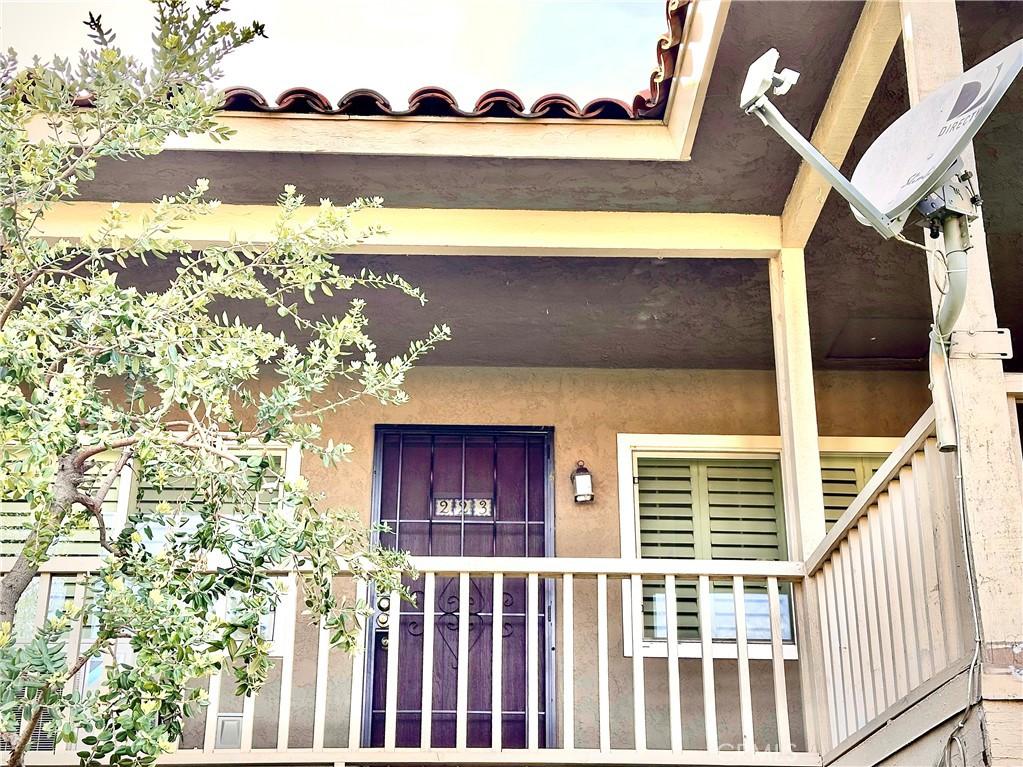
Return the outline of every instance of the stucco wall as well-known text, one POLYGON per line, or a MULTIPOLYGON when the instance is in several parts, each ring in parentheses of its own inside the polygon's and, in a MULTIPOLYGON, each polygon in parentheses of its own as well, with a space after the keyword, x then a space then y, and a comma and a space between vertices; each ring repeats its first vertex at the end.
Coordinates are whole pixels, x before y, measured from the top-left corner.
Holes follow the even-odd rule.
MULTIPOLYGON (((375 424, 412 424, 554 426, 556 550, 558 556, 619 556, 616 435, 620 433, 779 434, 774 373, 769 371, 624 370, 424 367, 414 371, 407 386, 412 401, 398 408, 363 403, 344 410, 324 423, 324 438, 348 442, 356 449, 352 461, 340 469, 327 469, 310 460, 302 471, 330 503, 360 510, 368 520, 375 424), (596 500, 580 507, 573 503, 568 473, 581 458, 594 474, 596 500)), ((902 436, 929 404, 925 375, 916 373, 819 372, 815 381, 821 436, 902 436)))
MULTIPOLYGON (((778 434, 778 422, 774 375, 769 371, 683 371, 493 368, 422 368, 414 372, 407 386, 412 401, 399 408, 363 403, 343 410, 324 423, 324 438, 350 442, 356 448, 351 463, 327 470, 319 462, 307 461, 302 471, 331 504, 357 509, 369 520, 375 424, 554 426, 555 539, 557 556, 619 557, 616 434, 621 433, 778 434), (584 460, 594 474, 596 501, 590 505, 575 505, 567 473, 578 459, 584 460)), ((825 372, 816 378, 820 434, 827 436, 902 436, 929 403, 925 377, 915 373, 825 372)), ((579 747, 597 745, 595 587, 580 581, 576 596, 576 736, 579 747)), ((623 654, 620 589, 614 584, 609 589, 610 674, 613 747, 632 745, 632 661, 623 654)), ((296 657, 290 745, 310 747, 317 634, 301 624, 296 635, 296 657)), ((352 661, 336 650, 330 660, 326 746, 346 746, 352 661)), ((650 659, 646 662, 648 725, 651 747, 667 746, 666 660, 650 659)), ((735 661, 716 661, 719 734, 722 744, 740 744, 735 661)), ((698 661, 682 662, 684 739, 687 748, 700 748, 703 742, 702 689, 698 661)), ((773 691, 768 662, 751 663, 758 747, 776 747, 773 691)), ((787 674, 794 742, 803 743, 797 662, 788 662, 787 674)), ((272 727, 273 721, 257 722, 257 729, 272 727)))

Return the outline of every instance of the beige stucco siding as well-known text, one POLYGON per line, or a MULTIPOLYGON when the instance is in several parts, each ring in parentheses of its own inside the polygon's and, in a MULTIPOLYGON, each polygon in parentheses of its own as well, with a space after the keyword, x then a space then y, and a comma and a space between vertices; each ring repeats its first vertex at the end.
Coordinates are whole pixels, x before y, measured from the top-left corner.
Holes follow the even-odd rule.
MULTIPOLYGON (((343 410, 324 422, 324 438, 350 442, 356 450, 350 463, 328 470, 317 461, 306 461, 302 471, 331 504, 356 509, 368 520, 370 515, 374 428, 378 424, 553 426, 554 430, 555 536, 557 556, 616 557, 620 555, 616 441, 617 433, 778 434, 778 424, 774 374, 768 371, 628 370, 470 368, 423 368, 414 371, 407 385, 412 401, 400 408, 364 403, 343 410), (576 459, 585 461, 594 474, 596 501, 586 505, 574 504, 568 474, 576 459)), ((902 436, 928 405, 925 375, 913 373, 826 372, 817 374, 816 386, 822 436, 902 436)), ((576 586, 576 742, 579 747, 597 746, 596 616, 594 584, 581 579, 576 586)), ((632 667, 623 650, 620 587, 614 582, 609 587, 610 680, 613 748, 632 746, 632 667)), ((316 631, 302 624, 297 630, 290 745, 310 747, 315 683, 316 631)), ((339 651, 332 651, 329 667, 325 745, 347 746, 352 660, 339 651)), ((723 747, 740 745, 736 662, 721 660, 715 663, 719 738, 723 747)), ((701 748, 704 741, 702 685, 698 660, 681 662, 683 732, 686 748, 701 748)), ((647 721, 650 747, 667 747, 666 660, 647 659, 647 721)), ((754 660, 751 671, 758 748, 777 748, 770 663, 754 660)), ((804 743, 797 662, 788 662, 787 673, 793 741, 800 747, 804 743)), ((273 728, 276 721, 265 717, 255 728, 273 728)))
MULTIPOLYGON (((407 387, 412 401, 398 408, 363 403, 343 410, 324 423, 324 437, 353 444, 353 461, 340 468, 325 469, 313 460, 303 465, 303 472, 330 503, 360 510, 368 520, 375 424, 414 424, 554 426, 556 555, 562 556, 619 556, 616 437, 618 433, 779 434, 774 373, 769 371, 629 370, 422 367, 412 373, 407 387), (573 503, 568 475, 576 460, 584 460, 595 476, 595 503, 582 506, 573 503)), ((902 436, 929 404, 925 375, 916 373, 818 372, 816 382, 820 434, 824 436, 902 436)))

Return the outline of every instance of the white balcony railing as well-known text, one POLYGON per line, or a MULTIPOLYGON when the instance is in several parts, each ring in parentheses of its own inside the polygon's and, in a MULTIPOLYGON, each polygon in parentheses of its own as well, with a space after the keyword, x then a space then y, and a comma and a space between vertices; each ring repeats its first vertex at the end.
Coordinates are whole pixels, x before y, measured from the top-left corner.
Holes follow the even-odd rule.
POLYGON ((805 656, 813 660, 814 698, 804 702, 809 710, 817 710, 816 729, 825 765, 968 667, 974 649, 955 483, 954 455, 939 452, 934 435, 934 417, 928 410, 880 468, 807 561, 804 590, 808 615, 800 635, 805 656))
MULTIPOLYGON (((207 682, 211 705, 187 724, 178 749, 162 761, 178 764, 642 764, 819 765, 837 758, 968 667, 973 650, 953 458, 937 451, 930 412, 913 427, 806 562, 442 557, 416 557, 415 605, 389 595, 362 631, 360 651, 350 655, 330 648, 326 631, 306 624, 294 574, 281 574, 290 588, 268 627, 276 667, 265 690, 253 698, 237 699, 216 675, 207 682)), ((96 558, 69 556, 46 562, 35 589, 37 623, 45 619, 49 605, 82 601, 85 591, 77 576, 95 566, 96 558)), ((30 764, 76 764, 74 744, 30 753, 30 764)), ((334 588, 350 598, 370 598, 351 578, 339 578, 334 588)), ((83 631, 76 630, 67 652, 74 657, 83 631)))
MULTIPOLYGON (((191 722, 177 751, 161 761, 179 764, 239 763, 666 764, 820 765, 820 756, 804 752, 797 668, 786 657, 787 592, 803 577, 802 563, 612 559, 416 557, 420 604, 434 604, 442 588, 458 596, 454 610, 424 611, 390 594, 386 625, 407 628, 410 617, 424 622, 413 643, 407 631, 387 631, 386 662, 375 670, 382 678, 363 685, 382 637, 370 625, 363 633, 363 650, 351 656, 330 649, 325 633, 307 629, 292 597, 274 618, 273 655, 279 660, 267 690, 254 698, 234 699, 227 681, 209 681, 211 702, 199 721, 191 722), (734 637, 715 639, 713 629, 699 632, 696 657, 680 657, 679 649, 693 641, 666 642, 664 657, 623 653, 626 630, 637 647, 648 629, 642 600, 631 600, 632 620, 622 629, 619 600, 623 593, 644 594, 644 589, 664 594, 667 634, 679 636, 677 623, 686 603, 697 608, 700 627, 713 627, 713 605, 730 592, 734 606, 734 637), (443 701, 438 682, 437 622, 442 621, 453 638, 443 662, 454 662, 454 695, 443 701), (508 634, 504 609, 514 583, 523 600, 524 650, 508 634), (525 690, 523 738, 509 737, 508 690, 525 690), (768 604, 767 635, 746 625, 751 604, 768 604), (469 591, 483 593, 488 609, 480 612, 469 591), (372 695, 383 695, 382 717, 375 713, 372 695), (407 713, 409 690, 415 699, 412 728, 407 713), (520 653, 525 663, 507 663, 511 653, 520 653)), ((32 752, 30 764, 74 764, 74 749, 61 744, 55 752, 32 752)), ((70 576, 50 571, 49 580, 70 576)))

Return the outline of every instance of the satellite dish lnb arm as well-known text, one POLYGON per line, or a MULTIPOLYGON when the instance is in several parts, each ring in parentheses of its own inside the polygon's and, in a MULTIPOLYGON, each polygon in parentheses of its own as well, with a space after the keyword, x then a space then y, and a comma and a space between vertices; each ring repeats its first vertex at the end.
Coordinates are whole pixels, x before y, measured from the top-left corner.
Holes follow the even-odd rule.
POLYGON ((774 130, 852 206, 869 222, 872 227, 886 239, 896 236, 899 232, 899 228, 854 187, 850 181, 844 177, 838 169, 789 123, 765 95, 761 96, 745 111, 760 118, 763 123, 774 130))

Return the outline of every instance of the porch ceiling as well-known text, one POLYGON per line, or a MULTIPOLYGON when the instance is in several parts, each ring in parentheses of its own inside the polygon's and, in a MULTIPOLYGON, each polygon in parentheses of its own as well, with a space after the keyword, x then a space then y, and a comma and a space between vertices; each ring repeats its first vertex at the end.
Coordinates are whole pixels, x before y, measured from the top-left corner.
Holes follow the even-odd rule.
MULTIPOLYGON (((367 266, 378 273, 395 272, 423 288, 430 301, 424 307, 394 291, 360 291, 353 294, 366 299, 371 334, 383 356, 402 352, 410 339, 423 335, 435 324, 448 323, 454 338, 428 357, 425 364, 453 366, 521 366, 538 367, 770 369, 774 366, 767 261, 747 260, 468 256, 404 256, 360 255, 338 259, 350 273, 367 266)), ((820 368, 863 369, 916 369, 920 360, 896 358, 914 350, 912 339, 926 337, 927 321, 894 314, 881 322, 840 321, 830 336, 815 344, 815 365, 820 368)), ((812 327, 828 327, 833 318, 852 316, 845 284, 814 291, 812 327)), ((247 318, 275 331, 295 333, 272 312, 260 308, 247 318)), ((353 295, 337 295, 330 301, 320 298, 309 314, 339 312, 353 295)), ((147 274, 148 285, 169 267, 156 264, 147 274)), ((228 313, 253 311, 252 306, 226 306, 228 313)))

